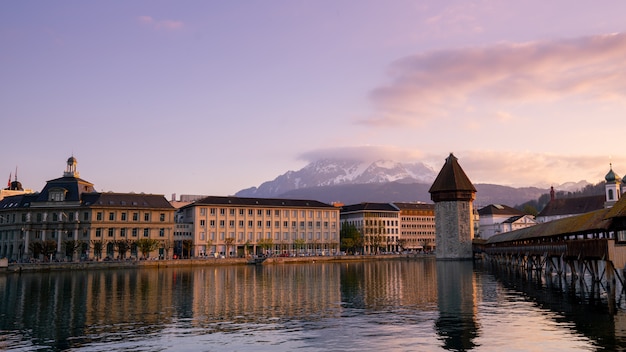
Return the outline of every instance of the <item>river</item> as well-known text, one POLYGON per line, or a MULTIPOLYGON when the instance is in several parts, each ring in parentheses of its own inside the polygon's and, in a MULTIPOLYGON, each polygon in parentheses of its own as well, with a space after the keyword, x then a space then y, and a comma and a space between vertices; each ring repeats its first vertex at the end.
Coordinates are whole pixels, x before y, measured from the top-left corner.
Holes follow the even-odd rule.
POLYGON ((610 300, 605 291, 578 289, 559 277, 531 276, 486 267, 470 262, 445 262, 423 259, 329 263, 285 264, 255 266, 219 266, 28 273, 0 275, 0 350, 16 351, 293 351, 535 351, 626 351, 626 305, 623 293, 610 300))

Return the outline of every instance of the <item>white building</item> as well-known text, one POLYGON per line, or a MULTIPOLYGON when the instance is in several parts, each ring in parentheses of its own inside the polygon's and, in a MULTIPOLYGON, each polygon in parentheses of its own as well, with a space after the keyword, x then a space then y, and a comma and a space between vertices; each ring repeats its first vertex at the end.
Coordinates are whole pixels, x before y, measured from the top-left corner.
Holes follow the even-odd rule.
POLYGON ((518 229, 531 226, 537 224, 533 217, 525 214, 521 211, 505 205, 497 204, 491 204, 478 210, 479 218, 479 232, 481 238, 486 239, 497 234, 510 231, 514 229, 518 229))
POLYGON ((381 252, 379 251, 392 252, 399 251, 401 248, 399 239, 400 235, 400 209, 391 203, 361 203, 352 205, 343 206, 341 212, 341 224, 345 223, 355 226, 363 238, 363 246, 365 254, 373 254, 381 252))

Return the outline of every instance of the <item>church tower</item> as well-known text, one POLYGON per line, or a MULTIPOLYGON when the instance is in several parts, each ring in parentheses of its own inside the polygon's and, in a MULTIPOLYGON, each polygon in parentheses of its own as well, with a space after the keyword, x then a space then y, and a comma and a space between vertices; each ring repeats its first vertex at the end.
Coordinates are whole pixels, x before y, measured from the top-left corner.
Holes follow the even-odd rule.
POLYGON ((429 190, 432 199, 435 204, 436 255, 436 259, 449 260, 473 259, 472 242, 474 236, 473 215, 473 202, 475 198, 476 189, 460 166, 456 157, 451 153, 429 190))
POLYGON ((610 169, 605 178, 606 183, 605 184, 605 194, 606 200, 604 204, 605 208, 609 208, 613 206, 619 199, 621 194, 620 187, 621 183, 621 179, 612 169, 612 164, 610 164, 610 169))

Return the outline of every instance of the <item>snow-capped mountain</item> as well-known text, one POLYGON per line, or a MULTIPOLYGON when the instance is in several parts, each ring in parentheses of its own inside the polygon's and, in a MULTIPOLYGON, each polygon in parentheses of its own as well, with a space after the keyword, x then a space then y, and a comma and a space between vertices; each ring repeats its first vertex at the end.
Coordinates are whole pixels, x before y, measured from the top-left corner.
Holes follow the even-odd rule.
POLYGON ((298 189, 325 186, 331 186, 351 184, 366 184, 392 182, 409 183, 432 183, 437 174, 432 168, 422 163, 403 163, 386 160, 380 160, 373 162, 346 160, 334 160, 326 159, 313 162, 298 171, 289 171, 271 181, 265 182, 258 187, 253 187, 236 192, 236 196, 245 197, 275 197, 286 192, 298 189))

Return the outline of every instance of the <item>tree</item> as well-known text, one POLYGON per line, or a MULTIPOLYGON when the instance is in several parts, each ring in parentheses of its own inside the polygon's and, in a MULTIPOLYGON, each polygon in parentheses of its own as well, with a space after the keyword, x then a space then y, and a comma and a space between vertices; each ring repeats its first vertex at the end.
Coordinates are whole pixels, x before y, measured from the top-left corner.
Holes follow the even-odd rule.
POLYGON ((193 240, 187 239, 186 239, 182 241, 183 253, 183 257, 188 258, 190 257, 191 251, 193 247, 193 240), (186 257, 185 255, 186 253, 186 257))
POLYGON ((118 256, 122 259, 126 257, 126 251, 127 253, 130 249, 132 242, 132 240, 125 239, 115 240, 114 244, 117 249, 118 253, 118 256))
POLYGON ((174 246, 174 241, 166 240, 162 240, 162 249, 163 247, 165 251, 165 255, 166 259, 169 259, 170 253, 170 248, 171 250, 174 246))
POLYGON ((248 240, 244 243, 244 247, 245 255, 246 257, 252 249, 253 247, 252 243, 248 240))
POLYGON ((38 258, 43 252, 43 242, 41 241, 32 241, 34 242, 30 242, 28 248, 29 250, 32 254, 34 258, 38 258))
POLYGON ((151 252, 155 250, 160 247, 160 243, 158 240, 154 239, 147 238, 143 238, 136 241, 137 246, 138 250, 142 253, 143 258, 148 258, 150 253, 151 252))
POLYGON ((231 237, 226 237, 224 241, 225 242, 226 250, 226 256, 229 257, 230 255, 230 247, 232 247, 235 241, 235 238, 231 237))
POLYGON ((273 246, 273 242, 272 238, 263 238, 258 241, 258 245, 262 248, 264 253, 266 253, 268 249, 272 248, 273 246))
POLYGON ((105 241, 101 240, 92 240, 91 242, 93 249, 94 253, 94 257, 98 260, 100 260, 102 256, 102 252, 105 246, 105 241))
POLYGON ((306 245, 306 240, 302 238, 298 238, 294 240, 294 246, 297 252, 302 252, 306 245))
POLYGON ((73 259, 76 252, 80 249, 81 249, 83 242, 80 240, 66 240, 64 241, 63 242, 63 246, 65 249, 65 253, 67 257, 71 257, 73 259))
POLYGON ((341 247, 344 251, 355 253, 357 249, 363 247, 363 238, 358 230, 355 225, 344 222, 341 227, 340 234, 341 247))
POLYGON ((405 249, 406 241, 407 243, 406 239, 398 239, 397 242, 398 246, 403 250, 405 249))
POLYGON ((42 252, 43 256, 47 259, 51 259, 52 255, 52 254, 56 253, 57 243, 56 241, 52 240, 47 240, 43 242, 42 247, 42 252))

